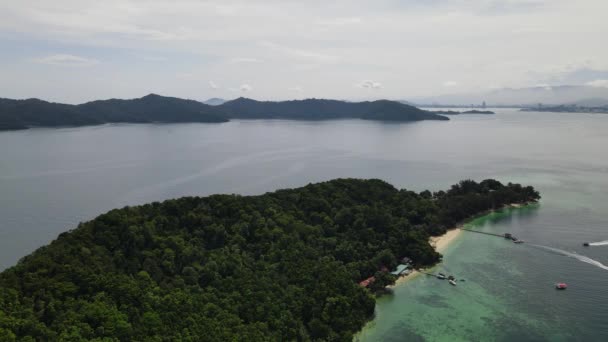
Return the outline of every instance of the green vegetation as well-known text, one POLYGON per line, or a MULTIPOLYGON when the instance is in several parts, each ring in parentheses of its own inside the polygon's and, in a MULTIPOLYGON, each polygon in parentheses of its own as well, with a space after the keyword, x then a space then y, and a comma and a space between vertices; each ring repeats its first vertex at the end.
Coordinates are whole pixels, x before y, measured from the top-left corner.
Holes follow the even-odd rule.
POLYGON ((312 99, 299 101, 271 102, 263 102, 241 98, 214 106, 195 101, 151 94, 138 99, 124 100, 114 99, 90 102, 78 105, 52 103, 36 99, 18 100, 0 99, 0 130, 21 129, 36 127, 82 126, 109 123, 152 123, 207 122, 212 123, 228 121, 232 118, 255 119, 277 119, 320 120, 325 119, 354 118, 387 121, 448 120, 447 118, 400 103, 386 100, 355 103, 341 101, 312 99))
POLYGON ((36 99, 18 100, 0 99, 0 129, 22 129, 30 127, 50 127, 94 125, 108 123, 194 122, 223 122, 228 121, 221 112, 214 108, 196 101, 180 99, 151 94, 141 98, 130 100, 119 100, 115 99, 89 102, 81 105, 73 105, 52 103, 36 99))
POLYGON ((369 120, 388 121, 448 120, 448 118, 425 111, 415 107, 394 101, 382 100, 367 102, 349 102, 333 100, 317 99, 296 100, 279 102, 259 101, 244 98, 241 98, 224 103, 218 107, 225 111, 229 117, 245 119, 279 119, 314 120, 356 118, 369 120))
POLYGON ((203 198, 191 197, 114 210, 61 235, 49 245, 41 248, 0 274, 0 340, 49 341, 53 340, 140 341, 199 341, 322 340, 349 341, 374 312, 374 296, 370 290, 359 286, 358 282, 373 275, 378 279, 371 290, 393 282, 394 278, 378 270, 393 268, 400 257, 409 256, 418 266, 436 263, 441 256, 428 244, 428 236, 445 232, 446 228, 489 209, 498 208, 506 204, 535 201, 540 197, 533 188, 512 184, 504 185, 494 180, 460 182, 447 191, 418 193, 398 189, 380 180, 337 179, 332 181, 256 196, 216 195, 203 198))

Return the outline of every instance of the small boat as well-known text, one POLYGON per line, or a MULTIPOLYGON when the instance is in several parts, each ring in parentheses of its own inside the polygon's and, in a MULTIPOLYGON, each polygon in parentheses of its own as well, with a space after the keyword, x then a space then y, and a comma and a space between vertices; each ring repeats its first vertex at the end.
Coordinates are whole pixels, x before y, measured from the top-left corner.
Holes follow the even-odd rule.
POLYGON ((567 289, 567 284, 565 283, 559 283, 555 284, 556 289, 560 290, 564 290, 567 289))
POLYGON ((451 275, 448 277, 448 280, 455 280, 455 277, 451 275))
POLYGON ((584 241, 583 246, 588 247, 590 246, 589 242, 585 242, 584 241))
POLYGON ((436 277, 439 279, 446 279, 446 275, 442 273, 438 273, 436 277))
POLYGON ((516 240, 512 242, 516 243, 514 244, 520 244, 525 242, 522 240, 516 240))
POLYGON ((449 282, 451 285, 456 286, 457 285, 455 280, 451 279, 450 278, 449 282))

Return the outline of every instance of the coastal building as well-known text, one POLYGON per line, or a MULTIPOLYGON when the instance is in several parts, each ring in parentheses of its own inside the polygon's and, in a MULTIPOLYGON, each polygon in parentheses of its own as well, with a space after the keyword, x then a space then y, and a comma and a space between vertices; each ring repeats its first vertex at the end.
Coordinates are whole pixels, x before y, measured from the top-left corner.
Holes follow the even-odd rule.
POLYGON ((409 266, 404 264, 401 264, 397 266, 395 271, 391 272, 391 274, 398 276, 403 274, 406 270, 407 271, 409 266))
POLYGON ((363 287, 367 287, 375 281, 375 277, 373 276, 372 276, 360 282, 359 285, 363 287))

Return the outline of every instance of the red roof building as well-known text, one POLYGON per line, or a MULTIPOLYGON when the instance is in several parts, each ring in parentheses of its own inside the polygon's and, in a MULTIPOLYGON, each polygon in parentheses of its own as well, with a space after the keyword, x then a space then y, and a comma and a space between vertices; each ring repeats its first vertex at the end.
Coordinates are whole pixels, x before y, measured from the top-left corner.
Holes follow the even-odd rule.
POLYGON ((363 287, 367 287, 372 283, 375 281, 375 277, 372 276, 360 282, 359 285, 363 287))

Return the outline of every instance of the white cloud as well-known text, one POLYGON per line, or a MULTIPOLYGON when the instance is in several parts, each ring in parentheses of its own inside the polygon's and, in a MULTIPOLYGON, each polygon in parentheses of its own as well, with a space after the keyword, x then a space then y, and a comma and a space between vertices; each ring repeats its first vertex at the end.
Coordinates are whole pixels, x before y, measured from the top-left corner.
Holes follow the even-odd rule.
POLYGON ((163 62, 169 60, 165 57, 159 56, 143 56, 142 59, 146 61, 153 62, 163 62))
POLYGON ((595 87, 608 87, 608 79, 600 79, 592 81, 586 83, 586 85, 592 86, 595 87))
POLYGON ((382 88, 382 84, 380 82, 369 80, 365 80, 357 84, 358 87, 370 89, 378 89, 382 88))
POLYGON ((443 87, 455 87, 459 85, 459 83, 455 81, 445 81, 442 83, 443 87))
POLYGON ((277 99, 295 97, 289 85, 303 85, 307 96, 349 99, 372 95, 394 98, 431 96, 448 91, 469 92, 485 91, 491 85, 514 88, 527 87, 538 83, 559 84, 579 84, 608 79, 608 75, 576 73, 576 77, 564 76, 578 69, 608 70, 608 44, 597 43, 605 40, 608 24, 605 18, 607 0, 584 0, 585 5, 569 0, 441 0, 429 1, 361 0, 311 1, 247 0, 187 0, 171 2, 166 0, 106 0, 0 1, 0 45, 10 54, 2 54, 0 66, 0 88, 8 91, 2 95, 11 97, 51 96, 60 101, 62 96, 82 102, 96 98, 130 96, 161 88, 166 93, 186 97, 204 96, 200 91, 213 91, 213 96, 229 97, 229 84, 238 92, 240 83, 255 82, 255 97, 277 99), (23 62, 39 56, 36 62, 57 65, 94 65, 100 62, 102 67, 81 68, 78 74, 57 76, 57 70, 46 68, 44 73, 23 62), (16 87, 11 85, 20 80, 36 78, 39 82, 16 87), (75 54, 77 59, 47 56, 66 51, 75 54), (45 92, 40 84, 59 84, 58 76, 63 83, 45 92), (442 84, 444 80, 456 80, 460 84, 451 88, 442 84), (348 86, 371 77, 371 84, 348 86), (176 76, 185 71, 192 75, 182 74, 184 82, 175 82, 176 76), (209 78, 223 87, 207 85, 209 78), (170 63, 153 56, 166 56, 170 63), (37 55, 28 55, 26 51, 36 51, 37 55), (535 53, 521 54, 533 48, 535 53))
POLYGON ((249 92, 253 90, 253 87, 251 85, 247 84, 243 84, 238 88, 243 92, 249 92))
POLYGON ((215 90, 219 88, 219 86, 213 81, 209 81, 208 84, 211 89, 215 90))
POLYGON ((337 18, 322 20, 318 23, 323 26, 334 27, 344 26, 351 25, 360 24, 362 21, 362 19, 358 17, 339 17, 337 18))
POLYGON ((99 61, 95 59, 91 59, 83 57, 67 54, 55 54, 47 56, 33 59, 32 61, 36 63, 43 64, 61 66, 65 66, 86 67, 95 65, 99 63, 99 61))
POLYGON ((535 85, 532 87, 539 88, 543 88, 545 90, 552 90, 552 86, 546 83, 540 83, 535 85))
POLYGON ((239 58, 231 58, 229 62, 234 64, 247 63, 261 63, 262 61, 256 58, 251 58, 241 57, 239 58))
POLYGON ((270 49, 276 52, 279 52, 285 55, 302 59, 309 60, 319 63, 334 63, 338 62, 341 58, 337 56, 316 51, 307 50, 298 48, 294 48, 285 46, 270 42, 263 41, 258 44, 261 46, 270 49))

